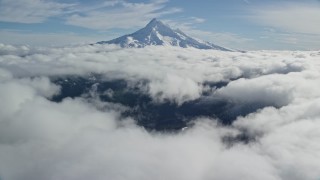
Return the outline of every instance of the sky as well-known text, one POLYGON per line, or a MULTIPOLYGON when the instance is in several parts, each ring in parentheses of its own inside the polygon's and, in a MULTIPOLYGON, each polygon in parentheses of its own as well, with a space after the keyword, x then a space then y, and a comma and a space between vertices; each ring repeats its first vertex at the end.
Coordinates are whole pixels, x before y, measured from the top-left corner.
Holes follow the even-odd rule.
POLYGON ((225 47, 246 50, 272 49, 281 50, 318 50, 320 46, 320 0, 270 0, 266 1, 260 0, 210 0, 196 1, 174 0, 93 0, 89 1, 81 0, 0 0, 0 43, 18 45, 23 44, 39 46, 59 46, 90 43, 105 40, 109 40, 135 31, 143 27, 153 18, 157 18, 172 27, 180 29, 190 36, 205 40, 225 47))

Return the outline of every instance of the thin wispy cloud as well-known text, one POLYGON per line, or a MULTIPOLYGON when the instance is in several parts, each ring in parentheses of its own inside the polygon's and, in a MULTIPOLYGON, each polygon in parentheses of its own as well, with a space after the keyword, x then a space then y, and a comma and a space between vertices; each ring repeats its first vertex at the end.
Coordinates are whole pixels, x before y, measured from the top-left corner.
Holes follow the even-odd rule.
MULTIPOLYGON (((215 32, 202 30, 195 27, 198 25, 206 22, 206 19, 202 18, 195 17, 192 17, 188 18, 181 18, 177 20, 164 20, 164 23, 165 22, 174 28, 177 28, 181 30, 191 36, 200 39, 205 39, 206 41, 213 42, 220 45, 231 48, 235 48, 239 47, 240 43, 242 45, 253 41, 253 39, 248 38, 244 37, 239 34, 224 32, 215 32)), ((244 46, 243 45, 242 49, 245 49, 250 47, 244 46)))
POLYGON ((309 34, 320 35, 320 5, 311 3, 304 3, 280 3, 273 6, 262 7, 252 10, 253 16, 249 17, 257 23, 261 24, 282 30, 287 32, 309 34))
POLYGON ((252 50, 257 49, 314 50, 320 47, 314 42, 319 40, 320 28, 320 4, 318 0, 292 1, 254 1, 250 0, 232 1, 232 5, 227 1, 220 2, 213 5, 213 1, 205 1, 195 6, 200 8, 194 8, 195 4, 192 1, 184 2, 164 0, 153 0, 136 2, 121 0, 100 1, 102 0, 88 2, 77 0, 68 1, 48 0, 18 0, 14 1, 8 0, 0 0, 0 26, 2 31, 8 31, 15 32, 18 36, 22 37, 20 43, 16 43, 17 39, 4 37, 0 42, 3 43, 51 45, 51 41, 46 41, 44 35, 47 33, 51 38, 53 34, 61 34, 60 37, 66 36, 63 33, 75 34, 74 42, 64 42, 62 38, 54 44, 61 45, 96 41, 97 34, 101 35, 99 40, 109 40, 124 34, 129 34, 136 30, 143 27, 153 18, 159 18, 195 37, 210 41, 215 44, 220 44, 231 48, 252 50), (30 34, 17 33, 26 31, 33 32, 32 36, 35 37, 38 32, 40 37, 36 38, 23 37, 30 34), (263 30, 266 28, 272 28, 277 31, 268 34, 263 30), (40 44, 39 38, 43 39, 40 44), (83 37, 88 35, 88 39, 83 37))
POLYGON ((71 4, 65 3, 60 3, 55 1, 23 0, 12 1, 6 0, 0 0, 0 21, 8 22, 29 23, 42 23, 51 17, 60 17, 66 21, 63 23, 83 27, 90 29, 107 30, 113 28, 129 28, 142 26, 151 19, 156 17, 160 17, 164 15, 177 13, 182 11, 182 9, 171 7, 167 8, 166 5, 167 1, 160 0, 143 3, 133 3, 119 0, 111 1, 107 1, 102 3, 90 5, 84 5, 79 2, 71 4))
POLYGON ((88 11, 84 12, 74 13, 66 18, 66 23, 72 25, 83 27, 91 29, 105 30, 115 28, 130 28, 142 26, 146 24, 150 19, 163 16, 165 15, 177 13, 183 10, 179 8, 170 7, 172 8, 166 8, 166 1, 152 1, 148 3, 133 3, 121 1, 117 1, 113 4, 114 8, 105 10, 107 9, 100 8, 92 9, 88 11))
POLYGON ((27 23, 41 23, 47 20, 48 18, 58 16, 59 16, 69 10, 67 9, 73 6, 73 4, 62 3, 54 2, 56 1, 26 0, 17 0, 13 1, 9 0, 0 0, 0 21, 8 22, 27 23))

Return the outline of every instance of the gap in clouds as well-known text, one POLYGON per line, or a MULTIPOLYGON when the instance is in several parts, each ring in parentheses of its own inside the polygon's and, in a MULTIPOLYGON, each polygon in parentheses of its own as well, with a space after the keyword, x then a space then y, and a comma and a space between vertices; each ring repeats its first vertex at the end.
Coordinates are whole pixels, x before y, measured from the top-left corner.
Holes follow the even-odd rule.
POLYGON ((203 117, 217 119, 220 124, 225 125, 229 125, 240 116, 245 116, 258 110, 268 106, 281 107, 271 103, 259 102, 239 102, 233 101, 227 97, 223 97, 214 94, 214 91, 228 85, 228 82, 206 82, 202 85, 208 89, 202 92, 200 97, 193 100, 189 100, 179 104, 166 98, 162 101, 158 101, 147 92, 150 84, 150 80, 142 80, 136 79, 132 81, 124 79, 110 79, 104 75, 91 73, 90 75, 84 76, 75 76, 77 75, 51 77, 53 83, 61 87, 60 93, 50 99, 55 102, 60 102, 67 98, 76 98, 80 97, 88 100, 97 99, 103 102, 116 104, 126 108, 120 113, 124 118, 131 117, 135 120, 137 124, 151 131, 179 131, 187 127, 193 126, 195 118, 203 117))

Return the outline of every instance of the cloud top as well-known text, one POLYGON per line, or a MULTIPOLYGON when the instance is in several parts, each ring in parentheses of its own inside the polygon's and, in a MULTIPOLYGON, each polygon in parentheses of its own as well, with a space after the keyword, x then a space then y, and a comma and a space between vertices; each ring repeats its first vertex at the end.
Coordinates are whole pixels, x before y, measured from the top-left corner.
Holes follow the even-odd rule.
POLYGON ((316 179, 320 177, 319 151, 320 101, 319 84, 320 52, 316 51, 303 52, 281 51, 224 52, 209 50, 186 49, 163 47, 150 47, 143 49, 123 49, 113 46, 84 46, 46 49, 23 46, 0 45, 0 179, 16 180, 21 179, 134 179, 182 179, 186 180, 201 179, 244 179, 289 180, 316 179), (110 108, 97 99, 95 103, 83 97, 67 98, 58 103, 48 100, 55 94, 59 93, 60 87, 50 81, 49 77, 69 74, 83 76, 89 73, 99 73, 110 79, 124 79, 131 82, 144 80, 148 83, 142 85, 141 90, 149 94, 156 102, 169 101, 178 105, 203 96, 204 91, 211 97, 222 97, 232 101, 247 103, 264 103, 268 106, 244 117, 239 117, 229 126, 221 126, 217 120, 204 117, 197 117, 194 126, 176 133, 149 132, 136 125, 132 117, 123 118, 117 108, 110 108), (243 134, 251 138, 249 142, 226 142, 225 138, 234 139, 243 134), (227 86, 216 89, 208 87, 205 83, 227 81, 227 86))

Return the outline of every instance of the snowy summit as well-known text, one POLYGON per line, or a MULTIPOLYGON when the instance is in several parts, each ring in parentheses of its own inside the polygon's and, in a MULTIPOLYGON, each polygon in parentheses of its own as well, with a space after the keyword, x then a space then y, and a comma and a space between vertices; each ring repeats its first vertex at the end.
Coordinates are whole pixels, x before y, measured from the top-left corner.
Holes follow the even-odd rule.
POLYGON ((179 46, 184 48, 188 47, 192 47, 200 49, 213 49, 226 51, 230 51, 229 49, 221 47, 211 43, 195 39, 187 35, 178 29, 174 30, 160 21, 156 19, 152 19, 145 27, 131 34, 122 36, 118 38, 108 41, 101 41, 96 44, 117 44, 123 47, 135 47, 140 48, 151 45, 179 46))

